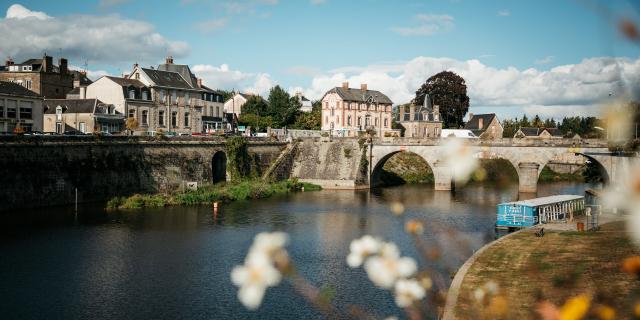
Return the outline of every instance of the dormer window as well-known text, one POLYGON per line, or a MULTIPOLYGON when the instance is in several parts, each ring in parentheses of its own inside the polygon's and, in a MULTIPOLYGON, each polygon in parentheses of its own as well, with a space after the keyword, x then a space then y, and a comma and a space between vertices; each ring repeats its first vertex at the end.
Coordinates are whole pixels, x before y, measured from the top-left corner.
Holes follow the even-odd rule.
POLYGON ((148 95, 148 91, 144 90, 143 92, 142 90, 142 99, 145 100, 149 100, 148 95))
POLYGON ((135 79, 138 80, 140 79, 140 74, 138 73, 135 74, 135 79))
POLYGON ((61 121, 62 119, 62 108, 61 106, 57 106, 56 109, 56 117, 57 121, 61 121))
POLYGON ((135 99, 135 91, 134 89, 130 89, 129 92, 129 99, 135 99))

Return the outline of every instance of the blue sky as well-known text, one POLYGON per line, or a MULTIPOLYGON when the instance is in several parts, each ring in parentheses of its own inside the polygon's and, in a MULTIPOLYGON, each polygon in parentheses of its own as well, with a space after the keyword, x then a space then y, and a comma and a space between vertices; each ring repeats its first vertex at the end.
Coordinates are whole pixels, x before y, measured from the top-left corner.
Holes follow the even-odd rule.
POLYGON ((217 1, 185 0, 169 3, 153 1, 102 0, 98 1, 1 1, 0 13, 17 3, 29 12, 41 12, 47 19, 32 18, 22 12, 13 16, 31 22, 23 27, 8 16, 0 20, 0 59, 12 54, 18 61, 45 51, 56 56, 60 53, 70 58, 73 65, 81 66, 87 60, 93 75, 124 73, 136 61, 143 65, 157 65, 167 53, 174 54, 176 62, 190 64, 208 84, 225 89, 233 88, 263 93, 272 85, 279 84, 291 91, 301 90, 313 98, 343 81, 365 82, 386 93, 397 103, 407 102, 419 84, 441 69, 451 69, 464 75, 469 85, 472 108, 476 112, 495 111, 506 116, 539 110, 550 115, 593 113, 605 92, 629 90, 620 86, 620 78, 624 78, 624 86, 634 88, 640 80, 632 74, 637 71, 640 46, 620 36, 615 25, 618 18, 625 17, 638 22, 638 10, 627 1, 585 1, 562 0, 524 1, 490 0, 483 1, 457 0, 412 1, 266 0, 217 1), (591 79, 606 72, 608 67, 622 65, 628 74, 591 79), (561 92, 557 100, 545 93, 558 91, 558 85, 566 85, 571 92, 561 92), (45 40, 31 40, 31 47, 17 42, 35 33, 45 40), (2 31, 20 29, 22 33, 10 35, 2 31), (57 39, 49 29, 66 36, 57 39), (588 60, 611 56, 613 60, 588 60))

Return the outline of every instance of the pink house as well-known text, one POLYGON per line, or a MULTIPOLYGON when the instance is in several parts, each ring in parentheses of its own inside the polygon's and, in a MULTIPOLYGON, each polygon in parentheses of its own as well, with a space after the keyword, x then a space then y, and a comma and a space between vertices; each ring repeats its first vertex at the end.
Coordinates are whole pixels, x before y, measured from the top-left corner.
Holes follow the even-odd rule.
POLYGON ((391 126, 392 118, 392 106, 393 102, 384 94, 375 90, 368 90, 367 84, 362 84, 360 89, 349 88, 348 82, 344 82, 342 86, 333 88, 326 93, 322 99, 322 130, 331 130, 334 135, 354 137, 358 135, 358 132, 370 129, 375 130, 377 136, 384 136, 384 133, 392 130, 391 126))

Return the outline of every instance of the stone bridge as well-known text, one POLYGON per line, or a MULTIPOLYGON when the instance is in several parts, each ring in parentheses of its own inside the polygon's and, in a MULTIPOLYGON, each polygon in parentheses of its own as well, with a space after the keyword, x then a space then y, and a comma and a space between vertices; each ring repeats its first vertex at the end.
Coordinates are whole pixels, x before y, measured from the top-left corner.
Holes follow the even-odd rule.
MULTIPOLYGON (((598 164, 606 180, 614 180, 627 170, 630 158, 611 153, 607 147, 607 142, 602 140, 579 140, 569 139, 547 140, 502 139, 495 141, 470 141, 469 147, 476 158, 483 159, 505 159, 515 168, 519 178, 519 191, 527 193, 537 191, 537 182, 542 169, 551 161, 567 153, 581 155, 598 164)), ((400 138, 380 141, 374 141, 373 145, 368 154, 372 168, 369 180, 370 185, 374 187, 380 183, 379 176, 382 167, 387 160, 395 154, 401 152, 412 152, 423 158, 433 170, 436 190, 451 190, 454 186, 452 182, 452 169, 443 161, 444 155, 444 140, 420 140, 400 138)))

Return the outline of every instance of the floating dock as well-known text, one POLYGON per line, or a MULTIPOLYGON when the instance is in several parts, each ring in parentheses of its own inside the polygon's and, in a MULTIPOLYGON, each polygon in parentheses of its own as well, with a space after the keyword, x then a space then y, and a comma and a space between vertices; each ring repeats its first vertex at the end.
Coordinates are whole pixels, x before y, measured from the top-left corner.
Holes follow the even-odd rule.
POLYGON ((566 221, 570 215, 583 212, 585 207, 585 197, 576 195, 556 195, 554 196, 544 197, 514 202, 502 203, 497 206, 497 217, 496 228, 515 228, 530 227, 537 224, 562 221, 566 221))

